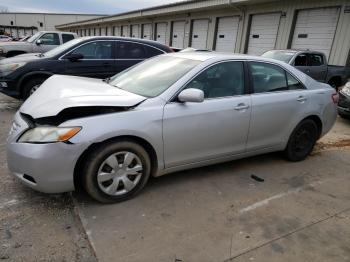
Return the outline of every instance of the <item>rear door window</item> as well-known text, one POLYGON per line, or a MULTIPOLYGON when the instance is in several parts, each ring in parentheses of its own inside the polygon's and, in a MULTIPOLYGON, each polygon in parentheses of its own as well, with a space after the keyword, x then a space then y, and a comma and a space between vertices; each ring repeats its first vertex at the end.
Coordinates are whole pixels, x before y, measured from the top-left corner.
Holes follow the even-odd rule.
POLYGON ((144 47, 144 45, 136 43, 131 42, 127 42, 119 41, 116 46, 117 50, 116 55, 117 53, 117 59, 143 59, 147 58, 146 51, 144 47))
POLYGON ((69 41, 74 39, 74 36, 71 34, 62 34, 62 39, 64 44, 65 43, 69 41))
POLYGON ((270 64, 258 62, 250 62, 249 64, 253 82, 254 93, 258 93, 271 92, 288 90, 288 87, 286 79, 286 75, 284 70, 278 66, 270 64))
POLYGON ((324 64, 323 57, 322 55, 318 54, 309 54, 309 62, 310 66, 320 66, 324 64))
POLYGON ((164 54, 164 51, 158 50, 160 49, 152 48, 154 47, 144 45, 144 46, 146 53, 147 58, 159 55, 164 54))
POLYGON ((288 88, 288 90, 296 90, 305 89, 304 85, 300 83, 297 79, 287 72, 286 72, 288 88))

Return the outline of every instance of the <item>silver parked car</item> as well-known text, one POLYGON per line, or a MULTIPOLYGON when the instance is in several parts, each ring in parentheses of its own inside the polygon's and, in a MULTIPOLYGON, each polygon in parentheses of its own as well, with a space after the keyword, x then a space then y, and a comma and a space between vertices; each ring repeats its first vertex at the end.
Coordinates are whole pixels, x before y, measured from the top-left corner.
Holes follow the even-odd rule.
POLYGON ((231 55, 212 52, 187 52, 162 55, 143 62, 105 81, 87 78, 55 75, 48 79, 22 106, 16 114, 7 144, 8 166, 14 175, 27 185, 42 192, 53 193, 70 191, 81 184, 91 196, 100 202, 115 202, 131 198, 143 188, 150 176, 158 176, 177 171, 275 151, 283 151, 288 160, 297 161, 304 160, 312 150, 316 141, 331 129, 336 119, 338 95, 329 85, 317 82, 291 66, 279 61, 258 57, 231 55))

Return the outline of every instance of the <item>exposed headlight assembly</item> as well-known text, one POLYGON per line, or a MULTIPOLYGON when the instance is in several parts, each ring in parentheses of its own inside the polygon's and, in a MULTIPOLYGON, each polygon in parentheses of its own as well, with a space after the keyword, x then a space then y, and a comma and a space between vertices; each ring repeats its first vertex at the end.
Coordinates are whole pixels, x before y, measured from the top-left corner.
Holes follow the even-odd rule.
POLYGON ((81 129, 81 127, 57 127, 43 126, 41 127, 36 127, 32 129, 27 130, 18 140, 19 143, 47 143, 64 142, 68 140, 77 134, 81 129))
POLYGON ((25 65, 27 63, 23 62, 21 62, 17 63, 5 64, 0 65, 0 74, 4 76, 9 74, 21 67, 25 65))

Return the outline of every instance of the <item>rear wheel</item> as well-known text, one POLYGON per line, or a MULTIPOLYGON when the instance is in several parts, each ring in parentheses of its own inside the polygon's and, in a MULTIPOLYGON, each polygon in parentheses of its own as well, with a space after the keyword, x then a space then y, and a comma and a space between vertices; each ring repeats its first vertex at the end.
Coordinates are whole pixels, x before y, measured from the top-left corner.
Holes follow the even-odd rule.
POLYGON ((91 153, 86 162, 83 172, 83 180, 84 188, 91 197, 100 202, 107 203, 120 202, 131 198, 141 191, 147 182, 149 178, 151 170, 151 161, 145 149, 139 145, 131 141, 121 141, 119 142, 112 142, 104 144, 91 153))
POLYGON ((47 78, 42 77, 38 77, 28 80, 24 85, 22 95, 23 100, 25 100, 35 92, 46 79, 47 78))
POLYGON ((299 123, 292 133, 290 137, 286 148, 284 152, 287 159, 291 161, 299 161, 303 160, 311 153, 316 142, 318 138, 318 128, 315 122, 310 119, 306 119, 299 123))

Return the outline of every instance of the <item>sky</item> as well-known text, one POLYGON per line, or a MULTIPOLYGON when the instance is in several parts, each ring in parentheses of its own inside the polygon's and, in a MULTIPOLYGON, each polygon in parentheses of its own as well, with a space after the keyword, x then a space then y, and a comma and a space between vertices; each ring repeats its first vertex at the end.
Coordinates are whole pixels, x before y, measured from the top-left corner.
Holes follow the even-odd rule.
POLYGON ((127 11, 160 5, 165 4, 183 1, 181 0, 0 0, 0 11, 4 10, 8 10, 10 12, 44 12, 67 13, 83 13, 106 14, 114 14, 127 11))

